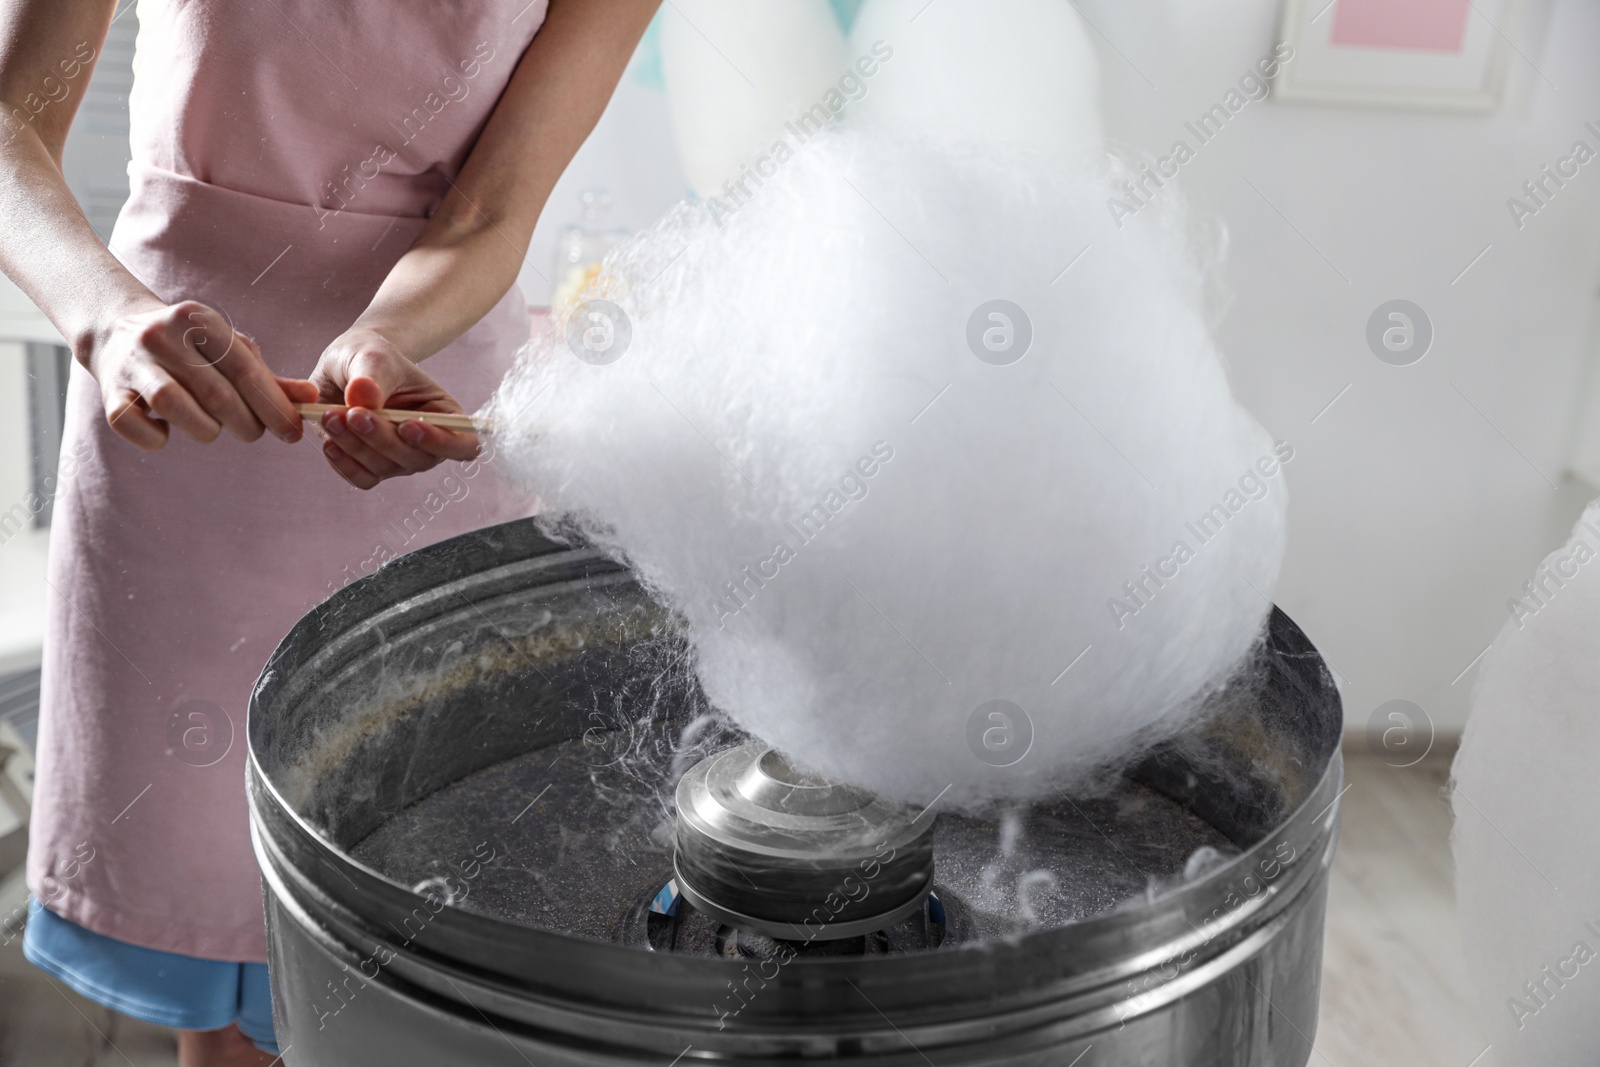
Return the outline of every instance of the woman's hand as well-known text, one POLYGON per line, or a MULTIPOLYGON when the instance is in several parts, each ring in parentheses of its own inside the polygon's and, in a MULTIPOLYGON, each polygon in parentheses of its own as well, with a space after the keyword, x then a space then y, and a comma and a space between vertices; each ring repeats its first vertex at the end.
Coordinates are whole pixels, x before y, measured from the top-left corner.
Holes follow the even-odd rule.
POLYGON ((392 267, 356 324, 324 351, 313 377, 323 402, 347 405, 352 410, 324 415, 322 425, 331 438, 323 450, 328 460, 351 484, 369 490, 384 478, 427 470, 443 459, 468 460, 478 455, 478 437, 412 421, 395 425, 372 416, 372 409, 387 406, 460 414, 461 406, 415 365, 455 341, 496 306, 516 280, 545 201, 572 157, 593 129, 661 0, 550 0, 545 21, 526 49, 462 165, 409 250, 392 267))
POLYGON ((386 478, 426 471, 445 459, 469 461, 479 454, 479 441, 475 434, 451 431, 417 420, 394 424, 371 413, 383 407, 456 414, 463 414, 462 406, 378 331, 366 328, 354 328, 335 340, 323 353, 312 376, 322 402, 348 405, 349 411, 325 413, 320 424, 331 439, 322 447, 327 460, 347 481, 363 490, 370 489, 386 478))
POLYGON ((266 429, 290 444, 301 438, 301 420, 291 403, 314 400, 317 392, 310 382, 276 377, 266 365, 255 341, 237 330, 218 312, 192 299, 165 306, 152 298, 150 306, 121 314, 78 355, 99 385, 108 422, 117 434, 143 450, 152 451, 164 447, 174 426, 203 444, 213 441, 224 428, 242 441, 256 441, 266 429))

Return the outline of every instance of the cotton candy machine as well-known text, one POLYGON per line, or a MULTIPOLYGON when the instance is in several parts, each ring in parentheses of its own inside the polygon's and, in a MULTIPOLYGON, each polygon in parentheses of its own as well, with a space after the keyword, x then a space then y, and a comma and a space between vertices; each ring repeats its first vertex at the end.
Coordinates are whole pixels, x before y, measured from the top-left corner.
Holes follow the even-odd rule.
POLYGON ((288 1064, 614 1065, 843 1059, 884 1064, 1122 1064, 1284 1067, 1306 1063, 1315 1030, 1327 872, 1336 840, 1340 701, 1319 655, 1289 619, 1276 611, 1257 663, 1192 734, 1166 745, 1094 798, 1060 796, 982 818, 898 807, 852 787, 808 776, 762 743, 730 734, 707 715, 673 619, 647 597, 626 570, 593 549, 552 544, 524 522, 472 533, 404 557, 335 595, 297 624, 268 664, 253 699, 249 727, 251 820, 264 878, 277 1024, 288 1064))

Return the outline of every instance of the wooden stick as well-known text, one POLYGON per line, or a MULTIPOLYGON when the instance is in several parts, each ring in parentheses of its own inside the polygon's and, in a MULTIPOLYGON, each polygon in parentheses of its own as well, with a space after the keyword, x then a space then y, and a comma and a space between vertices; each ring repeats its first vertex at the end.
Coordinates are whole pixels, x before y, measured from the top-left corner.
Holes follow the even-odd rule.
MULTIPOLYGON (((451 430, 483 434, 487 429, 487 424, 468 415, 386 408, 371 411, 375 416, 395 423, 416 420, 451 430)), ((350 409, 345 405, 318 403, 298 403, 293 406, 303 416, 318 420, 324 414, 330 412, 344 412, 350 409)))

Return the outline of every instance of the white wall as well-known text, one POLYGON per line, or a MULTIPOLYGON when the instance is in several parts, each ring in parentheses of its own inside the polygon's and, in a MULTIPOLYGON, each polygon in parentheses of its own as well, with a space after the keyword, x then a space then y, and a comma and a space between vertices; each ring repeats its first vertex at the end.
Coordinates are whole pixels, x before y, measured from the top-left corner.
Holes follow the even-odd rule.
MULTIPOLYGON (((0 675, 37 664, 43 636, 44 565, 47 531, 35 530, 30 526, 19 533, 0 535, 0 675)), ((26 369, 23 343, 0 340, 0 514, 27 500, 31 487, 28 440, 29 427, 26 369)))
MULTIPOLYGON (((1532 3, 1512 65, 1509 103, 1490 118, 1271 103, 1250 105, 1182 171, 1178 184, 1194 206, 1220 215, 1232 237, 1224 275, 1233 300, 1219 328, 1240 395, 1275 435, 1293 441, 1289 552, 1277 599, 1306 629, 1342 677, 1348 728, 1362 728, 1377 705, 1397 697, 1417 702, 1445 730, 1463 724, 1474 671, 1463 672, 1509 618, 1507 604, 1545 553, 1560 544, 1592 488, 1563 479, 1563 462, 1583 370, 1600 266, 1600 163, 1590 165, 1519 233, 1504 202, 1580 137, 1600 147, 1582 123, 1600 116, 1600 7, 1584 0, 1532 3), (1408 298, 1426 310, 1437 332, 1431 353, 1409 368, 1385 365, 1367 350, 1364 324, 1379 303, 1408 298), (1487 244, 1492 248, 1465 276, 1455 280, 1487 244), (1348 384, 1350 390, 1319 418, 1318 413, 1348 384)), ((1127 150, 1161 153, 1271 45, 1278 30, 1278 0, 1085 0, 1079 7, 1098 27, 1113 131, 1127 150)))

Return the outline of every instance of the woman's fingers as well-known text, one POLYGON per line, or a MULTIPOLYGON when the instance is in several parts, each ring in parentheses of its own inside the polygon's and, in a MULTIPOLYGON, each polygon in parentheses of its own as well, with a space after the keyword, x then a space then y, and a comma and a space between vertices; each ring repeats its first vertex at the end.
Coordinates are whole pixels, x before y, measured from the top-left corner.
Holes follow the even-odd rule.
POLYGON ((153 416, 181 430, 200 443, 211 443, 221 432, 221 424, 206 411, 188 389, 163 369, 153 364, 138 364, 129 386, 141 398, 144 410, 153 416))
POLYGON ((240 440, 253 443, 265 430, 263 415, 284 427, 288 421, 282 410, 274 408, 270 392, 258 397, 246 394, 263 391, 263 383, 274 392, 278 390, 257 349, 219 313, 196 301, 184 301, 173 305, 173 327, 179 330, 175 352, 165 353, 164 362, 214 419, 240 440))
POLYGON ((187 363, 171 368, 173 375, 185 388, 202 409, 224 429, 241 441, 252 442, 259 439, 264 429, 260 421, 232 383, 215 368, 187 363))
POLYGON ((293 403, 312 403, 318 401, 320 393, 317 385, 311 380, 286 378, 274 375, 275 381, 288 399, 293 403))
MULTIPOLYGON (((389 457, 369 443, 367 434, 360 433, 350 424, 357 411, 331 412, 323 416, 322 425, 334 443, 347 456, 379 479, 413 472, 410 468, 389 457)), ((368 418, 373 418, 369 413, 355 409, 368 418)))
POLYGON ((439 458, 465 462, 476 458, 481 450, 479 438, 474 434, 449 430, 420 420, 409 420, 398 425, 397 430, 399 437, 413 448, 439 458))
POLYGON ((353 455, 376 473, 415 473, 430 469, 440 461, 438 457, 413 447, 401 438, 394 423, 378 417, 365 408, 355 407, 346 412, 342 421, 345 432, 338 440, 353 455), (379 460, 378 466, 374 466, 368 456, 376 456, 379 460))
MULTIPOLYGON (((469 433, 455 433, 411 419, 396 425, 374 413, 384 407, 416 411, 461 414, 460 405, 380 332, 369 328, 352 329, 325 350, 311 379, 318 385, 323 402, 342 403, 346 410, 325 415, 321 424, 342 457, 355 461, 363 471, 379 479, 429 470, 445 459, 468 461, 479 455, 478 437, 469 433)), ((349 464, 334 462, 337 469, 356 485, 366 485, 365 478, 353 475, 349 464)), ((336 454, 329 450, 330 463, 336 454)))
POLYGON ((342 402, 353 408, 377 409, 384 406, 388 396, 394 391, 376 378, 367 374, 361 374, 351 378, 345 388, 342 402))
POLYGON ((144 406, 142 399, 136 390, 124 387, 115 387, 107 392, 104 402, 108 423, 113 430, 125 440, 144 451, 157 451, 167 443, 169 433, 167 424, 150 416, 144 406))
POLYGON ((333 468, 352 485, 363 490, 371 490, 381 481, 380 477, 374 474, 341 448, 335 440, 329 440, 323 444, 323 454, 333 468))
POLYGON ((254 340, 241 333, 236 333, 237 343, 244 350, 239 353, 242 358, 221 361, 217 368, 232 384, 249 408, 258 423, 286 443, 295 443, 302 437, 302 421, 291 400, 280 384, 280 380, 266 365, 254 340))
POLYGON ((316 399, 316 387, 303 380, 279 378, 270 371, 255 340, 236 330, 224 315, 197 301, 185 300, 120 317, 106 340, 87 356, 84 362, 99 383, 108 422, 131 443, 143 449, 159 449, 170 436, 169 426, 178 428, 197 441, 209 444, 225 429, 244 442, 256 441, 267 428, 288 443, 300 440, 303 424, 293 404, 316 399))

